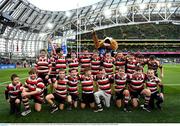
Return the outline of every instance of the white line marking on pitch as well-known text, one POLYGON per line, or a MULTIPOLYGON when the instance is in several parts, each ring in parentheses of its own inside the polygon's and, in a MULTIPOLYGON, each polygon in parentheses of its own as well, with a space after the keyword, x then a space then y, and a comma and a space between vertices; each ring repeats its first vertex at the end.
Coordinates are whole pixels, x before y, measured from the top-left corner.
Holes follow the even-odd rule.
MULTIPOLYGON (((8 81, 0 83, 0 87, 1 86, 4 84, 11 83, 11 81, 8 81)), ((27 78, 26 76, 25 78, 21 78, 20 80, 23 80, 27 78)))
POLYGON ((166 86, 180 86, 180 84, 163 84, 166 86))

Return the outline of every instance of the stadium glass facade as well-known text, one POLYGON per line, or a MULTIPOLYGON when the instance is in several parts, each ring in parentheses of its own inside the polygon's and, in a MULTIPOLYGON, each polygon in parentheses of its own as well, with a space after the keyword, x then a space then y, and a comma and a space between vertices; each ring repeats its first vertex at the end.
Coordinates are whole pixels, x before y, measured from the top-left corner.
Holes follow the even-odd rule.
MULTIPOLYGON (((0 0, 0 27, 1 31, 0 38, 0 52, 2 56, 6 56, 10 53, 15 57, 34 57, 38 55, 39 50, 43 48, 47 48, 47 41, 48 35, 57 32, 61 34, 60 36, 67 37, 74 36, 78 34, 87 33, 92 29, 92 26, 96 30, 125 25, 129 25, 151 23, 171 22, 172 24, 179 25, 180 23, 179 17, 180 15, 180 0, 104 0, 92 5, 71 10, 67 11, 51 11, 41 10, 26 0, 0 0)), ((79 37, 75 39, 80 39, 79 37)))

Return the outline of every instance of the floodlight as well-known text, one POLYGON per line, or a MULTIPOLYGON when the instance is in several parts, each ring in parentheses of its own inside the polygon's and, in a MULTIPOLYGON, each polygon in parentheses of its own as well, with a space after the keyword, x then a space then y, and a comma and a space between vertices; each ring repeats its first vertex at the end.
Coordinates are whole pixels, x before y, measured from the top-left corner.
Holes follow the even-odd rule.
POLYGON ((47 26, 47 28, 52 29, 54 25, 51 23, 49 23, 45 26, 47 26))
POLYGON ((126 16, 128 12, 128 7, 126 6, 121 6, 119 7, 119 11, 121 15, 122 16, 126 16))
POLYGON ((160 9, 161 7, 161 3, 157 3, 156 6, 157 9, 160 9))
POLYGON ((167 3, 167 7, 170 8, 171 8, 172 4, 171 3, 167 3))
POLYGON ((161 3, 161 7, 165 7, 167 5, 165 3, 161 3))
POLYGON ((39 37, 43 37, 47 34, 44 33, 41 33, 40 32, 39 37))
POLYGON ((119 11, 122 15, 123 15, 128 12, 128 8, 125 6, 120 6, 119 11))
POLYGON ((70 11, 66 11, 65 14, 68 18, 69 17, 71 16, 71 12, 70 11))
POLYGON ((109 9, 106 9, 106 11, 105 9, 103 13, 106 18, 110 18, 112 13, 113 12, 109 9))
POLYGON ((146 8, 146 5, 144 4, 140 4, 139 7, 142 11, 143 10, 146 8))
POLYGON ((96 5, 92 5, 92 10, 96 9, 96 5))

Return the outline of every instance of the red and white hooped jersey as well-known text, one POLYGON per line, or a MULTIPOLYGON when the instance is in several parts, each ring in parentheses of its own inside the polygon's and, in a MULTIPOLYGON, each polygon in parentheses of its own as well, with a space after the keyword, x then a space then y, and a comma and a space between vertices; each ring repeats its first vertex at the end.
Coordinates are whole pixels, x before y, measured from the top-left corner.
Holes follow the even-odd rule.
POLYGON ((158 91, 158 84, 160 83, 160 79, 158 77, 154 76, 155 77, 150 77, 146 76, 146 84, 147 88, 149 88, 152 94, 158 91))
POLYGON ((145 74, 143 73, 136 72, 134 73, 133 74, 129 76, 130 81, 129 88, 131 91, 136 91, 144 89, 145 74))
POLYGON ((83 56, 82 55, 79 59, 79 60, 81 64, 81 68, 86 68, 90 67, 91 63, 91 57, 83 56))
POLYGON ((70 70, 71 68, 78 69, 79 63, 78 58, 72 59, 72 58, 68 60, 68 63, 70 70))
POLYGON ((110 78, 113 76, 109 75, 97 75, 96 78, 97 84, 99 85, 99 89, 104 91, 109 94, 111 94, 111 89, 110 78))
POLYGON ((118 92, 124 89, 125 89, 127 81, 127 74, 123 72, 119 73, 116 73, 114 76, 116 86, 115 87, 115 91, 118 92))
POLYGON ((25 86, 29 91, 29 92, 38 90, 40 92, 34 95, 35 96, 40 97, 38 96, 43 97, 43 93, 44 93, 45 86, 42 79, 41 78, 37 78, 34 80, 33 81, 30 77, 26 80, 25 85, 25 86))
POLYGON ((67 67, 67 63, 66 65, 67 62, 64 56, 60 57, 59 56, 57 60, 56 61, 56 70, 62 69, 66 69, 67 67))
POLYGON ((77 76, 73 76, 69 75, 67 78, 68 80, 68 91, 69 93, 78 94, 78 89, 79 77, 77 76))
POLYGON ((6 92, 7 94, 10 98, 17 98, 19 96, 23 89, 22 83, 20 83, 16 85, 15 85, 11 83, 12 84, 9 84, 6 88, 5 94, 6 92))
POLYGON ((103 61, 103 65, 105 69, 106 73, 112 73, 113 72, 113 68, 114 58, 110 58, 110 59, 105 58, 103 61))
POLYGON ((95 59, 92 59, 91 62, 91 70, 93 75, 97 75, 98 72, 101 64, 101 58, 99 57, 95 59))
POLYGON ((94 87, 93 86, 94 82, 93 75, 90 76, 80 75, 80 77, 82 88, 82 92, 85 93, 93 93, 94 87))
POLYGON ((36 70, 37 68, 37 73, 40 74, 47 74, 49 70, 48 64, 49 66, 48 58, 46 57, 39 57, 39 60, 38 58, 36 65, 35 63, 36 70))
POLYGON ((132 74, 136 71, 137 61, 135 60, 131 61, 127 61, 126 68, 126 73, 132 74))
POLYGON ((58 79, 57 82, 57 88, 55 88, 55 93, 64 98, 66 98, 67 94, 67 85, 68 81, 65 77, 64 79, 58 79))
POLYGON ((56 75, 57 74, 56 69, 56 59, 53 57, 51 57, 49 61, 49 65, 48 65, 50 69, 51 67, 51 71, 50 75, 56 75))
POLYGON ((119 66, 120 67, 124 67, 125 69, 126 64, 126 60, 123 58, 115 58, 115 62, 114 63, 115 67, 119 66))

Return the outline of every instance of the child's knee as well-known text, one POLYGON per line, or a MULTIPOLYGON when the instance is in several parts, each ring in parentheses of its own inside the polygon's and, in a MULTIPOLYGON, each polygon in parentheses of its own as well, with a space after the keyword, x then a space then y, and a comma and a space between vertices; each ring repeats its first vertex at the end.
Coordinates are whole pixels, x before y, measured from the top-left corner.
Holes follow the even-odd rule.
POLYGON ((16 104, 20 104, 21 100, 20 102, 20 99, 16 99, 15 102, 16 104))

